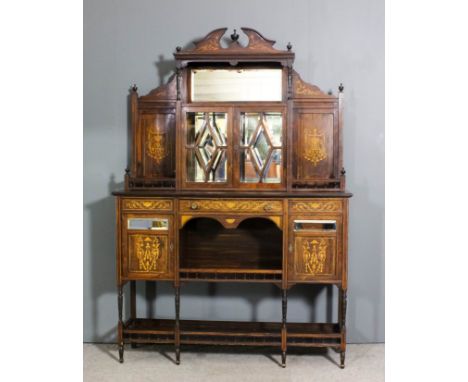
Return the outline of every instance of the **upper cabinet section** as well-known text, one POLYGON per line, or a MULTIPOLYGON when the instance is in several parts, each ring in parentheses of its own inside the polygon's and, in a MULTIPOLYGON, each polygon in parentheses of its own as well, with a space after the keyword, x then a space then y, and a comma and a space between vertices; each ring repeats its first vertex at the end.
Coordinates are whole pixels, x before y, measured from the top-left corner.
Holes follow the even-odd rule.
POLYGON ((274 48, 275 41, 266 38, 251 28, 241 28, 247 39, 247 43, 240 43, 236 30, 229 36, 225 36, 227 28, 221 28, 213 31, 187 49, 175 48, 175 72, 168 82, 143 96, 138 95, 136 85, 131 90, 131 142, 130 165, 126 175, 126 189, 231 190, 255 191, 260 190, 300 192, 314 190, 327 191, 344 190, 344 172, 342 168, 342 87, 338 96, 325 93, 317 87, 304 81, 293 68, 294 54, 290 43, 283 50, 274 48))

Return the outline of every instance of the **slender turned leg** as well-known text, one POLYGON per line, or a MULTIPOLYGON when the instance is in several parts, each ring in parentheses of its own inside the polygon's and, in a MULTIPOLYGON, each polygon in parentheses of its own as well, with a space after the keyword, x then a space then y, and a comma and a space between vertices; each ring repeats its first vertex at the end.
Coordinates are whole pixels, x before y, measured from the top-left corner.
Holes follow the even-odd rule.
POLYGON ((175 321, 175 346, 176 360, 176 364, 179 365, 180 363, 180 286, 176 286, 175 289, 175 316, 176 314, 175 321))
POLYGON ((124 346, 123 339, 123 323, 122 319, 123 301, 123 289, 122 285, 119 285, 118 290, 118 314, 119 318, 118 325, 118 334, 119 356, 119 363, 123 363, 124 346))
MULTIPOLYGON (((136 281, 131 281, 130 284, 130 316, 132 320, 136 319, 136 281)), ((136 348, 137 344, 133 342, 132 341, 131 346, 132 348, 136 348)))
POLYGON ((282 293, 282 320, 281 339, 282 361, 282 368, 286 367, 286 361, 287 339, 286 322, 287 312, 287 290, 283 288, 282 293))
POLYGON ((347 299, 347 290, 340 288, 340 300, 339 298, 340 306, 340 321, 341 335, 340 358, 340 368, 344 369, 345 365, 346 338, 346 321, 347 299))

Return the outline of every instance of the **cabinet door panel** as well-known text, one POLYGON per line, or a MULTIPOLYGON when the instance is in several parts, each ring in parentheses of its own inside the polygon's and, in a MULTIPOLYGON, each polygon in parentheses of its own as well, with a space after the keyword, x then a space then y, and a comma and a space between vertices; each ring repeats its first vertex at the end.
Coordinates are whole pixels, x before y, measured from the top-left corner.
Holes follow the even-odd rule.
POLYGON ((298 188, 312 186, 319 188, 334 188, 339 187, 340 145, 338 113, 337 109, 311 109, 294 109, 293 147, 298 148, 293 153, 293 186, 298 188))
POLYGON ((298 138, 299 146, 299 162, 298 171, 299 179, 308 180, 312 180, 315 178, 329 178, 333 177, 333 161, 334 157, 333 152, 334 145, 333 122, 333 114, 325 114, 309 113, 307 114, 301 114, 299 126, 299 134, 298 138))
POLYGON ((232 145, 230 120, 231 114, 227 108, 191 108, 189 107, 184 109, 184 126, 182 140, 182 156, 181 160, 183 188, 224 188, 230 186, 231 182, 231 145, 232 145))
POLYGON ((342 228, 341 217, 337 216, 325 216, 296 216, 290 220, 290 248, 288 266, 288 279, 293 282, 317 282, 338 281, 341 276, 341 263, 342 243, 341 236, 342 228))
POLYGON ((294 239, 295 243, 294 248, 294 273, 296 277, 312 278, 316 276, 319 277, 327 276, 333 278, 336 274, 336 238, 328 236, 311 235, 309 236, 296 236, 294 239))
POLYGON ((163 180, 168 179, 174 179, 175 175, 175 113, 162 111, 149 114, 140 114, 140 122, 141 156, 139 162, 143 165, 137 170, 144 178, 159 179, 163 180))
POLYGON ((173 266, 172 235, 173 225, 172 216, 143 214, 124 214, 122 224, 123 233, 122 238, 122 268, 124 277, 132 279, 171 279, 174 273, 173 266))
POLYGON ((168 263, 168 235, 142 234, 133 234, 128 234, 128 272, 130 273, 161 274, 166 274, 169 272, 168 263))

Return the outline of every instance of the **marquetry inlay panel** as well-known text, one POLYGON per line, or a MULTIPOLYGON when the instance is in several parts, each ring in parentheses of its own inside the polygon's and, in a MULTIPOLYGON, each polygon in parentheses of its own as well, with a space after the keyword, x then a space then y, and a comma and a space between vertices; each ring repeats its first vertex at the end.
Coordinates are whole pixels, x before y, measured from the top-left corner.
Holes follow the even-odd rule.
POLYGON ((306 200, 304 201, 292 201, 291 204, 291 208, 290 208, 292 212, 342 212, 342 204, 341 200, 306 200))
POLYGON ((194 212, 200 211, 203 212, 227 212, 244 213, 242 212, 251 213, 281 213, 283 209, 283 205, 281 201, 275 200, 241 200, 243 199, 231 200, 204 199, 202 200, 181 200, 179 204, 180 211, 187 212, 187 211, 194 212))
POLYGON ((172 211, 173 207, 173 201, 165 199, 124 199, 123 204, 123 209, 132 210, 153 210, 172 211))
POLYGON ((335 274, 336 262, 336 249, 335 247, 336 239, 332 237, 317 237, 296 237, 295 242, 295 271, 297 275, 316 276, 332 276, 335 274))
POLYGON ((167 273, 168 256, 167 255, 167 236, 163 235, 145 235, 136 234, 132 235, 129 235, 129 272, 167 273))

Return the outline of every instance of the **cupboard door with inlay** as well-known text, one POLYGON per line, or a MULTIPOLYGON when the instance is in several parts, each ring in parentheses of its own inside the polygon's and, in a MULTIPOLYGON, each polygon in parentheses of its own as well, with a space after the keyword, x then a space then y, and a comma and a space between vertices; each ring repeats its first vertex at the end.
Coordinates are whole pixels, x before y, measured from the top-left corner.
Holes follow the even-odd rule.
POLYGON ((293 152, 293 188, 301 188, 309 186, 314 186, 318 188, 338 188, 340 179, 340 142, 337 109, 307 109, 299 108, 294 110, 294 121, 293 140, 296 148, 293 152))
POLYGON ((327 217, 295 216, 290 221, 290 239, 288 269, 288 280, 292 282, 326 282, 339 281, 341 274, 341 218, 336 216, 334 217, 327 217))
POLYGON ((122 220, 122 269, 123 277, 129 279, 164 279, 168 280, 173 278, 174 271, 173 240, 172 232, 173 228, 172 217, 164 215, 136 214, 124 214, 122 220))

